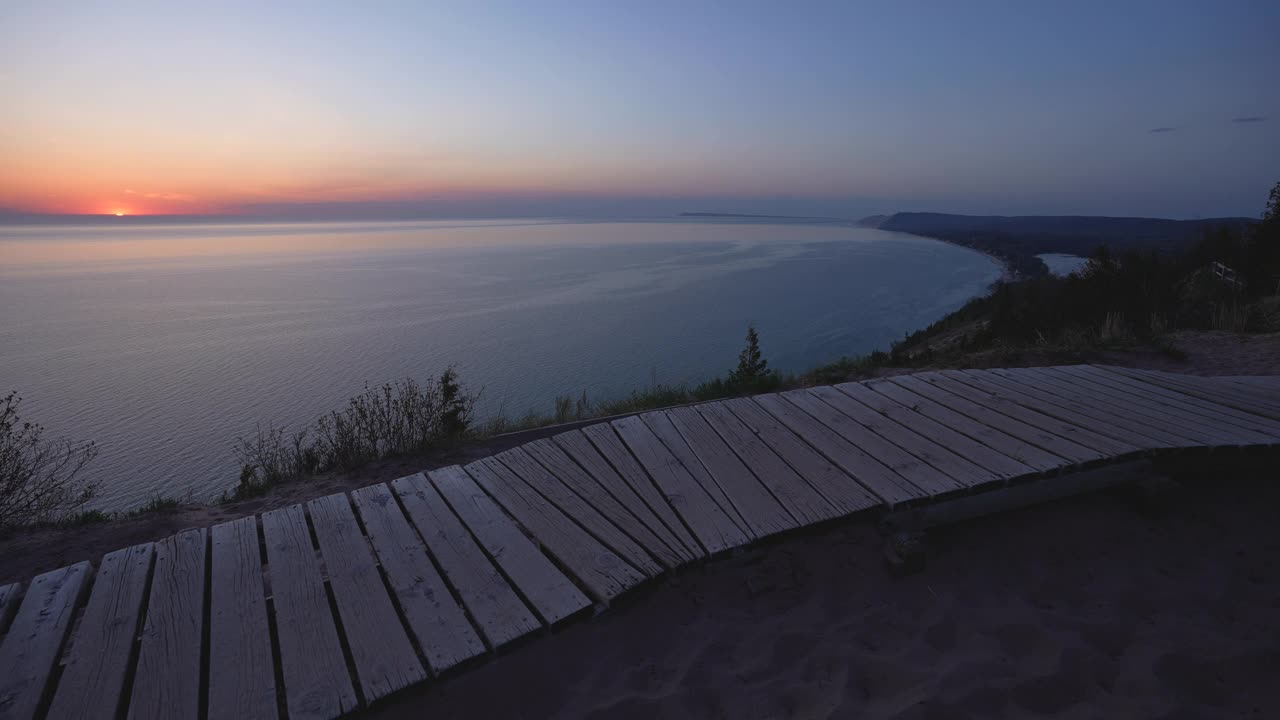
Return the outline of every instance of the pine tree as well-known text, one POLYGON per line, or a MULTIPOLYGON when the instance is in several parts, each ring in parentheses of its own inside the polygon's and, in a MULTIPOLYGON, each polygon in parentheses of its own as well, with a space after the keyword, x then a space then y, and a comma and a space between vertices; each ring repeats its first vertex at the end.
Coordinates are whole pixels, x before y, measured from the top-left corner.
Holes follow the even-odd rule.
POLYGON ((1272 188, 1260 223, 1251 228, 1245 241, 1243 257, 1237 264, 1232 265, 1245 279, 1247 291, 1254 297, 1261 295, 1280 294, 1280 181, 1272 188))
POLYGON ((739 362, 737 368, 729 374, 732 383, 740 387, 748 387, 756 384, 768 374, 768 362, 763 357, 760 349, 758 333, 754 326, 749 325, 746 337, 746 347, 739 353, 739 362))
POLYGON ((465 394, 458 380, 457 373, 453 367, 448 367, 441 375, 438 382, 441 409, 440 426, 440 434, 446 439, 458 439, 469 429, 471 411, 474 398, 465 394))

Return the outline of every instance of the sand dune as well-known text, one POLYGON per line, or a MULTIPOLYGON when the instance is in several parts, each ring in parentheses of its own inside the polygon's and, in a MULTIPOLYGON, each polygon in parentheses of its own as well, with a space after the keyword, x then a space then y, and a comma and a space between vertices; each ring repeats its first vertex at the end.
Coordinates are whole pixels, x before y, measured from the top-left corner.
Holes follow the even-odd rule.
POLYGON ((726 718, 1127 718, 1280 717, 1280 532, 1280 488, 1260 482, 1218 479, 1185 486, 1153 503, 1114 493, 1083 497, 932 532, 929 565, 922 573, 897 578, 886 571, 877 532, 865 524, 841 526, 764 545, 737 557, 698 568, 629 598, 624 607, 523 644, 492 662, 391 702, 373 717, 614 718, 687 717, 726 718))

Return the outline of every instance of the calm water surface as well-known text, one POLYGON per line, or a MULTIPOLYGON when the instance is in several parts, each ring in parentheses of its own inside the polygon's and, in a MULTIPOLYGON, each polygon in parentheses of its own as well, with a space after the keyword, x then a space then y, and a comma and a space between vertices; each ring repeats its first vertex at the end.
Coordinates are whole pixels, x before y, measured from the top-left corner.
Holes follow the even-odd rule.
POLYGON ((1051 253, 1037 255, 1048 267, 1051 274, 1061 276, 1066 276, 1083 270, 1088 263, 1088 258, 1067 254, 1051 253))
POLYGON ((549 411, 558 393, 611 399, 652 382, 698 381, 722 374, 734 365, 747 323, 758 326, 770 365, 788 371, 876 349, 956 308, 997 279, 1001 267, 982 254, 923 238, 845 226, 710 222, 451 221, 402 223, 29 227, 0 227, 0 390, 16 389, 25 397, 25 413, 55 434, 97 441, 102 451, 90 470, 102 486, 97 506, 111 510, 138 505, 156 494, 214 498, 237 480, 233 442, 260 422, 296 427, 339 405, 367 384, 429 375, 455 363, 469 388, 483 388, 481 413, 549 411))

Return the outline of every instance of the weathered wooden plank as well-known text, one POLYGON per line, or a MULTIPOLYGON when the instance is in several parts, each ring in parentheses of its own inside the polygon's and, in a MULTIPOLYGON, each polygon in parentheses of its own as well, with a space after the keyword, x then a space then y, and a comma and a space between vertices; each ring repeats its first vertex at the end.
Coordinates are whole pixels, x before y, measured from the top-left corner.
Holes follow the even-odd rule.
POLYGON ((1250 385, 1259 384, 1280 389, 1280 375, 1231 375, 1229 376, 1217 376, 1220 379, 1250 385))
POLYGON ((574 614, 591 605, 590 600, 519 529, 460 466, 453 466, 432 471, 428 478, 489 555, 497 562, 516 589, 526 598, 546 623, 553 624, 574 614))
POLYGON ((130 720, 195 720, 199 713, 208 539, 207 528, 185 530, 156 543, 151 585, 128 713, 130 720))
POLYGON ((1178 379, 1170 374, 1136 370, 1129 368, 1091 366, 1070 366, 1073 370, 1142 390, 1145 395, 1165 404, 1175 404, 1199 415, 1210 418, 1220 425, 1243 429, 1272 437, 1280 436, 1280 423, 1269 409, 1233 399, 1222 392, 1220 386, 1210 389, 1202 385, 1178 379))
POLYGON ((1220 379, 1236 388, 1248 391, 1250 397, 1266 403, 1273 408, 1280 408, 1280 376, 1233 376, 1220 379))
POLYGON ((330 586, 362 691, 367 702, 372 702, 390 693, 425 679, 427 674, 414 649, 384 585, 368 543, 360 530, 346 494, 339 493, 308 501, 307 507, 328 575, 330 586))
POLYGON ((1048 472, 1060 469, 1067 463, 1064 459, 1003 431, 976 421, 950 408, 895 382, 890 378, 864 381, 864 386, 956 432, 975 440, 1010 458, 1039 472, 1048 472))
POLYGON ((318 720, 337 717, 356 708, 358 703, 324 584, 319 560, 314 549, 303 506, 298 504, 264 513, 261 518, 264 542, 267 553, 267 570, 270 580, 286 706, 290 718, 314 718, 318 720))
POLYGON ((1246 389, 1250 392, 1252 397, 1265 402, 1273 407, 1280 408, 1280 377, 1274 376, 1234 376, 1221 379, 1237 387, 1246 389))
POLYGON ((68 635, 75 610, 84 591, 91 568, 90 562, 81 563, 44 573, 33 579, 0 646, 0 720, 26 720, 33 718, 45 692, 68 635))
POLYGON ((14 583, 0 587, 0 639, 1 641, 8 628, 8 624, 10 619, 16 611, 18 605, 22 587, 20 583, 14 583))
POLYGON ((1242 398, 1251 399, 1254 395, 1254 391, 1261 387, 1265 390, 1269 389, 1256 383, 1269 384, 1275 376, 1207 376, 1173 371, 1169 371, 1140 368, 1131 368, 1102 364, 1094 364, 1101 369, 1110 369, 1117 368, 1133 370, 1177 380, 1208 388, 1216 388, 1225 383, 1230 390, 1235 393, 1240 393, 1242 398))
POLYGON ((657 411, 642 414, 638 417, 666 447, 667 451, 681 463, 688 474, 694 478, 742 531, 753 539, 758 535, 749 522, 745 520, 725 491, 703 465, 686 441, 664 413, 657 411))
POLYGON ((273 656, 269 628, 256 517, 251 516, 213 526, 211 533, 212 546, 210 588, 208 715, 209 720, 278 717, 273 656))
POLYGON ((151 568, 154 547, 151 542, 108 553, 101 560, 86 607, 71 641, 69 651, 64 654, 64 668, 47 715, 48 719, 93 718, 114 719, 120 708, 126 674, 130 667, 133 643, 141 623, 141 612, 151 568))
POLYGON ((696 409, 710 426, 752 471, 777 499, 801 524, 808 525, 840 516, 842 512, 800 476, 721 402, 700 404, 696 409))
POLYGON ((415 526, 487 642, 492 647, 497 648, 541 627, 533 613, 523 602, 447 505, 434 486, 422 474, 393 480, 392 488, 403 504, 408 518, 415 526))
POLYGON ((797 527, 797 520, 771 493, 694 408, 679 408, 665 412, 668 418, 709 473, 725 493, 758 538, 797 527))
MULTIPOLYGON (((525 445, 502 453, 492 458, 501 462, 510 473, 502 476, 507 480, 515 478, 524 485, 515 489, 525 502, 515 501, 518 506, 535 505, 535 522, 551 522, 555 530, 574 535, 583 530, 606 550, 645 576, 654 577, 662 573, 663 568, 638 541, 576 493, 574 487, 539 463, 525 445), (551 510, 543 507, 544 502, 550 504, 551 510), (566 522, 574 527, 561 526, 566 522)), ((561 469, 574 476, 575 482, 600 501, 611 500, 604 491, 565 457, 561 469)), ((544 454, 554 460, 556 455, 564 456, 549 441, 545 441, 544 454)), ((648 533, 631 516, 629 526, 634 530, 648 533)), ((541 542, 542 534, 526 523, 526 528, 541 542)), ((509 507, 507 511, 523 523, 522 514, 509 507)), ((628 522, 628 514, 624 511, 616 514, 621 522, 628 522)), ((491 489, 490 495, 498 495, 491 489)))
POLYGON ((1183 427, 1212 435, 1216 444, 1226 446, 1239 446, 1270 443, 1271 436, 1241 426, 1231 419, 1217 414, 1211 408, 1191 403, 1194 399, 1139 381, 1112 374, 1091 371, 1085 366, 1063 366, 1042 369, 1046 372, 1101 389, 1115 397, 1171 422, 1177 422, 1183 427))
POLYGON ((407 623, 433 672, 438 674, 485 651, 484 644, 432 563, 426 547, 400 509, 386 484, 377 484, 353 491, 352 497, 362 519, 369 538, 407 623))
POLYGON ((1265 420, 1271 428, 1280 423, 1280 392, 1259 385, 1253 386, 1244 386, 1220 378, 1202 378, 1171 373, 1154 373, 1180 383, 1187 383, 1193 388, 1201 392, 1196 397, 1212 402, 1216 405, 1225 405, 1245 413, 1254 420, 1265 420))
POLYGON ((628 449, 611 424, 601 423, 556 436, 555 441, 595 475, 602 478, 608 475, 592 455, 603 458, 605 462, 643 502, 645 506, 660 520, 662 524, 688 551, 694 558, 704 558, 707 552, 672 506, 661 490, 628 449))
POLYGON ((1225 379, 1116 366, 1092 365, 1087 367, 1106 374, 1122 376, 1184 398, 1189 395, 1193 398, 1205 401, 1221 412, 1235 410, 1230 416, 1256 421, 1275 423, 1280 416, 1280 404, 1271 401, 1267 392, 1256 388, 1247 388, 1225 379))
MULTIPOLYGON (((497 458, 485 458, 465 466, 467 473, 522 525, 539 544, 576 578, 578 583, 598 600, 606 602, 646 579, 646 575, 587 532, 571 518, 541 496, 497 458)), ((500 458, 510 459, 505 452, 500 458)))
POLYGON ((1061 438, 1092 451, 1099 458, 1130 456, 1140 451, 1141 447, 1096 433, 1089 429, 1054 417, 1026 407, 1008 398, 989 391, 977 389, 969 385, 935 372, 914 375, 919 380, 932 385, 944 391, 965 399, 977 406, 991 410, 1031 427, 1045 432, 1056 438, 1061 438))
MULTIPOLYGON (((557 445, 549 439, 541 439, 525 445, 520 448, 541 465, 548 474, 564 486, 570 489, 587 504, 581 515, 565 506, 559 507, 581 521, 598 513, 646 550, 648 555, 657 560, 663 568, 672 569, 681 565, 683 561, 681 555, 676 552, 629 508, 620 503, 605 485, 593 478, 557 445)), ((647 511, 644 504, 635 499, 637 513, 647 511)), ((639 564, 639 560, 631 564, 650 573, 646 568, 651 563, 639 564)), ((605 535, 591 531, 604 540, 605 535)), ((615 551, 620 550, 610 542, 615 551)))
POLYGON ((1237 439, 1204 423, 1196 416, 1183 414, 1176 409, 1154 404, 1143 398, 1082 378, 1059 372, 1061 368, 1028 368, 1001 371, 1015 377, 1049 388, 1058 393, 1086 399, 1091 406, 1121 415, 1133 421, 1144 421, 1163 432, 1181 437, 1203 446, 1230 445, 1237 444, 1237 439))
POLYGON ((577 430, 558 435, 553 438, 555 444, 607 490, 619 504, 631 511, 669 550, 659 555, 660 560, 673 562, 678 566, 703 556, 701 548, 638 464, 625 449, 617 435, 607 424, 600 424, 601 434, 607 433, 616 451, 624 455, 619 462, 624 469, 616 469, 604 455, 596 449, 583 431, 577 430), (630 482, 624 478, 624 474, 633 478, 630 482), (637 485, 642 486, 643 493, 636 489, 637 485))
POLYGON ((965 382, 980 381, 1026 403, 1033 403, 1044 412, 1078 424, 1090 422, 1094 428, 1109 435, 1151 448, 1164 449, 1201 445, 1199 441, 1169 433, 1147 422, 1141 422, 1126 414, 1119 414, 1095 403, 1083 402, 1080 395, 1061 394, 1055 385, 995 370, 964 371, 965 382))
POLYGON ((794 433, 802 438, 872 493, 891 507, 899 503, 930 496, 928 492, 916 486, 832 429, 826 426, 793 404, 774 394, 753 397, 756 403, 794 433))
POLYGON ((1063 466, 1103 459, 1104 454, 1037 427, 1007 416, 997 411, 947 391, 913 375, 890 378, 891 382, 949 408, 969 418, 971 422, 995 428, 1007 434, 1039 447, 1064 459, 1063 466))
POLYGON ((835 389, 873 410, 907 428, 930 439, 953 453, 967 458, 993 475, 1000 481, 1037 473, 1036 469, 949 427, 884 394, 879 393, 860 383, 852 382, 836 385, 835 389))
POLYGON ((1239 425, 1264 432, 1280 432, 1280 409, 1272 405, 1257 393, 1246 390, 1235 391, 1229 384, 1206 379, 1193 380, 1173 374, 1109 366, 1086 366, 1091 370, 1121 376, 1175 393, 1185 401, 1214 410, 1215 415, 1242 421, 1239 425))
POLYGON ((1102 370, 1128 374, 1132 377, 1144 379, 1171 389, 1181 391, 1212 402, 1273 420, 1280 418, 1280 401, 1273 400, 1269 391, 1259 387, 1244 387, 1226 378, 1206 377, 1141 369, 1099 365, 1094 367, 1102 370))
POLYGON ((807 390, 798 390, 780 393, 779 397, 792 404, 870 455, 929 496, 939 495, 961 489, 967 486, 929 464, 924 460, 884 438, 807 390))
POLYGON ((1227 376, 1220 379, 1255 390, 1261 390, 1273 401, 1280 402, 1280 376, 1261 375, 1253 376, 1227 376))
POLYGON ((652 479, 665 498, 687 525, 707 552, 713 554, 750 542, 750 537, 676 458, 644 422, 634 416, 613 421, 612 426, 652 479))
POLYGON ((726 400, 720 403, 753 432, 816 491, 836 508, 842 516, 880 505, 881 501, 863 486, 830 462, 758 405, 746 398, 726 400))
POLYGON ((882 414, 875 411, 830 386, 810 389, 809 393, 865 428, 865 432, 871 432, 909 453, 949 476, 963 487, 972 487, 999 479, 993 473, 956 454, 882 414))

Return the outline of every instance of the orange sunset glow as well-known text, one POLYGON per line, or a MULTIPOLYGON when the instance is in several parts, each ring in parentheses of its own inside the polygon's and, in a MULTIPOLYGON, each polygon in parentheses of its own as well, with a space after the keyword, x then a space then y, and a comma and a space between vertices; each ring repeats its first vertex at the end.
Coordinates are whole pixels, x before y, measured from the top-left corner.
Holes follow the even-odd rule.
POLYGON ((1079 21, 1071 12, 1043 10, 1044 26, 1009 12, 1007 32, 950 10, 962 29, 931 40, 939 66, 889 38, 918 29, 914 11, 884 8, 864 16, 836 2, 824 21, 774 8, 765 20, 700 8, 682 32, 666 33, 666 20, 643 12, 621 22, 606 5, 549 12, 512 4, 495 15, 445 3, 401 4, 376 14, 346 4, 300 15, 274 3, 146 4, 146 10, 92 4, 18 3, 6 17, 0 52, 0 212, 104 215, 297 215, 352 205, 453 203, 471 213, 557 212, 536 198, 573 198, 592 212, 621 212, 619 202, 667 199, 664 211, 709 209, 845 216, 894 202, 923 210, 1243 216, 1271 175, 1279 142, 1261 69, 1275 65, 1273 38, 1260 33, 1266 22, 1222 21, 1245 37, 1205 36, 1193 21, 1162 40, 1161 52, 1236 53, 1238 65, 1216 64, 1206 77, 1176 73, 1126 42, 1109 46, 1110 62, 1077 63, 1075 51, 1019 69, 1026 81, 1000 85, 1011 66, 996 46, 975 51, 968 33, 1015 32, 1039 52, 1061 38, 1044 30, 1079 21), (856 44, 827 28, 867 26, 873 15, 885 31, 856 44), (439 27, 443 40, 423 44, 421 30, 439 27), (724 30, 713 37, 689 30, 704 22, 724 30), (775 27, 777 41, 763 42, 758 30, 775 27), (1219 190, 1202 202, 1205 181, 1219 190))

